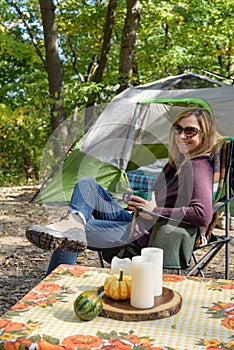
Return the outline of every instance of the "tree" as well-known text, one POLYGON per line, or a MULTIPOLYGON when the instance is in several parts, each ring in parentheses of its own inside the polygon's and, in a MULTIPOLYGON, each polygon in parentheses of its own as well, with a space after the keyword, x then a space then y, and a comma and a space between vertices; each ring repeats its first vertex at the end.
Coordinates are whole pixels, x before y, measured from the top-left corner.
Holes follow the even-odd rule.
POLYGON ((137 52, 138 69, 141 74, 140 79, 148 75, 142 73, 147 71, 149 76, 155 76, 158 72, 175 71, 183 67, 191 65, 207 69, 220 75, 229 78, 233 76, 234 62, 233 58, 230 54, 233 49, 233 42, 230 36, 234 26, 234 5, 231 0, 227 0, 225 4, 222 0, 214 2, 211 0, 201 0, 187 1, 179 2, 175 0, 165 1, 148 1, 142 0, 142 5, 141 18, 138 37, 137 52), (222 65, 220 65, 220 56, 222 56, 222 65))
POLYGON ((46 59, 44 63, 45 69, 48 75, 49 90, 51 99, 52 130, 54 130, 65 120, 64 99, 63 84, 61 66, 59 58, 58 49, 58 45, 56 28, 55 19, 55 8, 54 4, 52 0, 39 0, 40 7, 41 11, 42 21, 44 33, 44 39, 46 55, 46 59))
MULTIPOLYGON (((40 161, 40 156, 53 128, 64 118, 74 116, 77 120, 77 135, 83 130, 83 116, 80 111, 90 105, 99 105, 103 100, 107 103, 115 93, 114 89, 119 83, 122 89, 128 85, 139 84, 157 79, 162 72, 171 73, 178 73, 185 67, 190 65, 200 67, 233 80, 234 62, 233 47, 234 5, 232 0, 216 0, 185 0, 181 2, 174 0, 104 0, 100 1, 80 0, 6 0, 0 3, 0 89, 1 105, 0 148, 3 154, 0 172, 1 178, 18 183, 25 181, 25 169, 30 171, 29 156, 37 178, 40 161), (42 31, 44 22, 46 30, 42 31)), ((91 117, 86 115, 86 122, 91 117)), ((67 127, 71 129, 70 123, 67 127)))
POLYGON ((134 57, 135 53, 136 41, 138 31, 138 27, 140 16, 140 0, 128 0, 127 3, 127 14, 126 14, 121 45, 119 66, 119 70, 120 78, 119 76, 120 87, 118 90, 119 93, 127 87, 127 82, 133 78, 133 73, 137 74, 137 68, 134 73, 134 57), (125 82, 125 86, 123 85, 125 82))
POLYGON ((94 75, 93 81, 99 84, 102 80, 103 73, 105 69, 110 49, 110 45, 111 41, 113 28, 114 24, 116 9, 117 4, 117 0, 110 0, 108 6, 108 8, 104 30, 103 40, 101 53, 98 65, 96 71, 94 75))
MULTIPOLYGON (((103 73, 105 69, 110 49, 110 45, 111 41, 115 17, 117 2, 117 0, 110 0, 108 6, 108 7, 104 29, 102 48, 101 50, 100 59, 98 59, 98 63, 93 79, 90 74, 91 68, 94 62, 94 58, 91 62, 88 69, 88 75, 87 73, 88 80, 91 79, 96 83, 100 83, 102 80, 103 73)), ((85 125, 88 126, 90 125, 93 119, 93 109, 89 107, 93 106, 96 98, 95 94, 90 96, 89 100, 86 105, 85 121, 85 125)))

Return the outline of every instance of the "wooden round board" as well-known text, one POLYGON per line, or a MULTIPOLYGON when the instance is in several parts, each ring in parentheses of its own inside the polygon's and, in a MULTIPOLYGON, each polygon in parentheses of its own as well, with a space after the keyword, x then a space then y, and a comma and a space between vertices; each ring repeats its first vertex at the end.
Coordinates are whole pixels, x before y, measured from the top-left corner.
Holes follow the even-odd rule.
MULTIPOLYGON (((180 309, 182 305, 182 298, 180 294, 170 289, 163 287, 163 291, 162 295, 154 298, 154 307, 147 309, 141 309, 135 308, 130 305, 130 299, 124 300, 114 300, 110 298, 105 295, 102 297, 103 307, 103 311, 98 315, 104 317, 124 321, 141 321, 158 319, 168 317, 173 315, 177 313, 180 309)), ((98 291, 99 295, 103 290, 103 287, 99 287, 98 291)))

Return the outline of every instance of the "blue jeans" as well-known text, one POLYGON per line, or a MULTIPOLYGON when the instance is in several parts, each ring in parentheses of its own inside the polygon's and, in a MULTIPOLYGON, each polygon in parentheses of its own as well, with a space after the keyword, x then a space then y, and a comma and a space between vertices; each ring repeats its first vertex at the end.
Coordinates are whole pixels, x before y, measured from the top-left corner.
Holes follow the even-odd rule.
MULTIPOLYGON (((126 240, 129 234, 129 224, 132 220, 132 215, 121 207, 94 179, 87 177, 83 177, 75 186, 72 196, 68 212, 70 213, 81 212, 86 221, 85 229, 89 248, 100 249, 111 248, 114 246, 118 245, 118 241, 122 241, 126 240)), ((47 275, 60 264, 75 264, 78 254, 73 252, 66 251, 65 249, 58 249, 53 252, 49 266, 47 271, 47 275)))

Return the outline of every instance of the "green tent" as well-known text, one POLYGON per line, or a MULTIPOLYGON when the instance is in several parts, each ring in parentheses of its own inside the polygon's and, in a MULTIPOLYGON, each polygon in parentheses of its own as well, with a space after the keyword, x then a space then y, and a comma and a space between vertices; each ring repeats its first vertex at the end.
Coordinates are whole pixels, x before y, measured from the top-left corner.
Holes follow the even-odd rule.
POLYGON ((44 184, 34 199, 39 203, 69 203, 75 183, 83 176, 90 176, 96 179, 107 190, 114 193, 123 193, 130 185, 128 173, 150 164, 156 164, 159 159, 167 158, 168 132, 171 124, 176 116, 183 110, 191 106, 198 106, 206 108, 211 111, 215 119, 217 130, 221 135, 234 135, 233 111, 234 107, 234 87, 204 75, 190 72, 168 77, 148 84, 127 89, 115 97, 111 101, 101 113, 96 121, 79 142, 75 143, 65 158, 44 184))

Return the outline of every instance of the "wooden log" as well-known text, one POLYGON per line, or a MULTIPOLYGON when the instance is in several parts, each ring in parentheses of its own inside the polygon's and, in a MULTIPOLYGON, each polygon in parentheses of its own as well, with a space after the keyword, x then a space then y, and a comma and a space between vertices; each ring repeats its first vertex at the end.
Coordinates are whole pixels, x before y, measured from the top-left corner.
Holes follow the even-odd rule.
MULTIPOLYGON (((167 288, 163 287, 163 291, 162 295, 154 298, 154 307, 147 309, 139 309, 131 306, 130 299, 117 301, 110 298, 105 295, 102 297, 103 305, 103 309, 99 316, 110 318, 123 321, 142 321, 158 319, 169 317, 178 313, 181 308, 182 304, 182 299, 181 295, 177 292, 167 288)), ((103 287, 98 287, 98 293, 101 293, 103 291, 103 287)))

